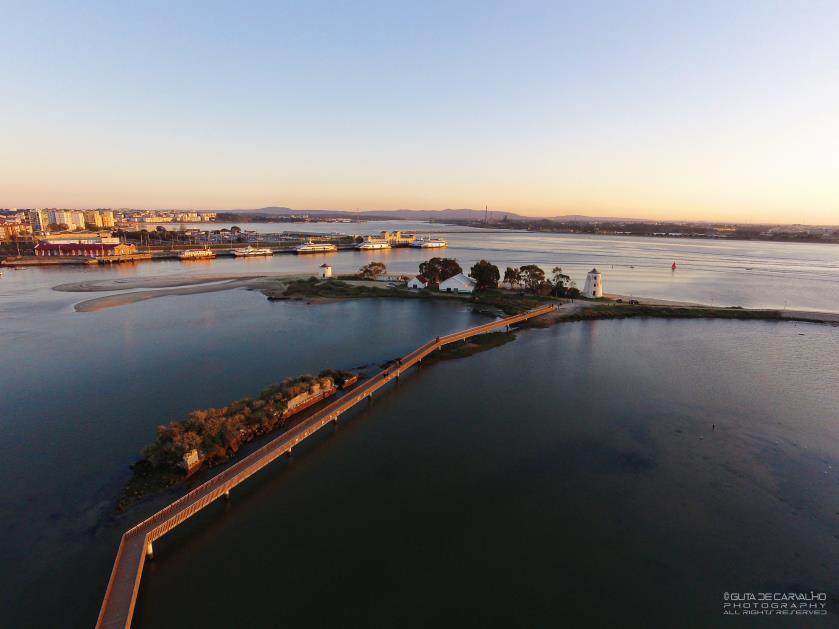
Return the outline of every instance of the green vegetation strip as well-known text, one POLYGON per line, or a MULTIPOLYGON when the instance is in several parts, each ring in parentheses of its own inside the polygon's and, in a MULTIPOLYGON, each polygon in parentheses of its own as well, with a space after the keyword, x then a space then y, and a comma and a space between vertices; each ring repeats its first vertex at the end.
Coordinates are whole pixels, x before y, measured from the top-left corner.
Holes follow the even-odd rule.
POLYGON ((776 310, 751 310, 734 307, 730 308, 712 308, 657 305, 647 305, 605 304, 580 309, 563 320, 572 321, 606 319, 617 319, 635 317, 674 318, 708 318, 754 320, 782 320, 782 313, 776 310))

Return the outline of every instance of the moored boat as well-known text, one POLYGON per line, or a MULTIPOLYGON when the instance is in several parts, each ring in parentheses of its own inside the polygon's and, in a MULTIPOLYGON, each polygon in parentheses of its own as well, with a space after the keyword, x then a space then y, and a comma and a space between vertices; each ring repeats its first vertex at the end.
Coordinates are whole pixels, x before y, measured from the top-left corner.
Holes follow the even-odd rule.
POLYGON ((240 257, 255 256, 273 256, 273 250, 269 248, 256 248, 250 245, 244 248, 234 249, 233 252, 234 256, 240 257))
POLYGON ((207 248, 208 249, 192 249, 183 251, 178 254, 178 257, 182 260, 194 260, 215 258, 216 256, 215 252, 207 248))
POLYGON ((311 241, 308 241, 295 248, 296 254, 333 252, 337 250, 337 246, 330 243, 315 243, 311 241))
POLYGON ((410 247, 421 248, 443 248, 448 246, 447 241, 442 239, 436 238, 427 237, 423 238, 419 238, 410 243, 410 247))
POLYGON ((390 249, 391 247, 390 243, 385 240, 378 240, 369 237, 362 242, 356 245, 356 249, 361 250, 375 250, 390 249))

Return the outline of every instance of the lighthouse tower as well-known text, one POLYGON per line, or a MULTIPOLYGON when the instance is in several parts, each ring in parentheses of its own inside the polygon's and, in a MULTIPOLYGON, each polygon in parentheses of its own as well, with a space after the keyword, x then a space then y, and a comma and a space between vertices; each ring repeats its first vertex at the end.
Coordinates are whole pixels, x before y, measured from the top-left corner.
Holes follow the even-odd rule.
POLYGON ((602 274, 595 268, 590 271, 587 275, 583 292, 583 296, 590 298, 598 298, 603 296, 603 289, 602 274))

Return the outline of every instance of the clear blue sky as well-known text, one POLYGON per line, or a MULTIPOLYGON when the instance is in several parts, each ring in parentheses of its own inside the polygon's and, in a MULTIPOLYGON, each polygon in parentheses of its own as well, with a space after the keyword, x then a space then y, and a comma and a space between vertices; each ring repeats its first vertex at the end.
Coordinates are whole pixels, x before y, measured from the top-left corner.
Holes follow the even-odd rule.
POLYGON ((491 207, 532 214, 583 213, 601 215, 839 223, 839 2, 644 2, 516 3, 468 2, 378 3, 8 2, 0 0, 0 28, 5 44, 0 60, 0 206, 258 207, 277 204, 307 209, 491 207))

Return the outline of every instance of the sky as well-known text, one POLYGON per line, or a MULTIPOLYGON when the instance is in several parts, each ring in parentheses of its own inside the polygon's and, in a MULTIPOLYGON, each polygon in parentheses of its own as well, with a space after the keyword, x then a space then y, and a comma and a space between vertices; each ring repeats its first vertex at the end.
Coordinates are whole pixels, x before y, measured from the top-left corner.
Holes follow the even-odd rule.
POLYGON ((695 220, 839 224, 839 1, 617 2, 314 2, 49 2, 0 0, 0 207, 256 208, 273 205, 304 209, 484 208, 541 216, 569 214, 695 220))

